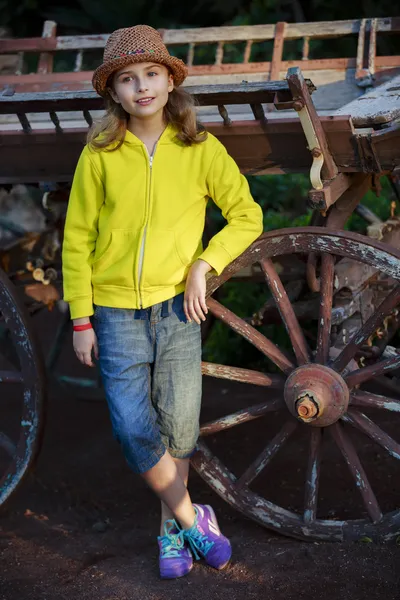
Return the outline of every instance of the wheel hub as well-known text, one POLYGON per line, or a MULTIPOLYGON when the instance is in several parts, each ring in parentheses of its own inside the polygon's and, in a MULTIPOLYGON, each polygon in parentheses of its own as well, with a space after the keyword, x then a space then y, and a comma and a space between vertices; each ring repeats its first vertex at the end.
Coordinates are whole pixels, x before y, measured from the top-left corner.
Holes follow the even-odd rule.
POLYGON ((349 390, 343 378, 336 372, 326 366, 311 364, 306 364, 293 371, 286 381, 284 397, 289 410, 295 417, 305 423, 319 427, 325 427, 335 422, 346 412, 349 400, 349 390))

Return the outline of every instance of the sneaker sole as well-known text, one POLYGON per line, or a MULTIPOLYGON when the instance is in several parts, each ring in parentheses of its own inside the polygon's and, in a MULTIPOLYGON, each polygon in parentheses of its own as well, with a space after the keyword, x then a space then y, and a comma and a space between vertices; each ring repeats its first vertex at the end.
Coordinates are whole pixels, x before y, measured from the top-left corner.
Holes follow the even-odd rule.
POLYGON ((193 564, 189 569, 190 570, 185 573, 178 575, 164 576, 160 575, 160 579, 165 580, 171 580, 181 578, 186 576, 190 573, 193 568, 193 564))
MULTIPOLYGON (((208 509, 209 510, 211 515, 211 519, 214 525, 218 530, 221 533, 215 513, 213 509, 210 505, 205 505, 208 509)), ((227 561, 226 563, 219 567, 211 567, 216 569, 217 570, 223 570, 228 567, 229 564, 231 560, 231 556, 227 561)))

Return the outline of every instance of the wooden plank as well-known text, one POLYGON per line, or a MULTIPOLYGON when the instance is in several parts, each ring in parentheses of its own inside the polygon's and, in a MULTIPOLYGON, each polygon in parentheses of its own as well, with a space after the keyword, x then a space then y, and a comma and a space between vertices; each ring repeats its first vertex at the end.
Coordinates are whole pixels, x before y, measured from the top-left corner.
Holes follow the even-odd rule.
POLYGON ((273 51, 270 74, 269 79, 273 81, 279 79, 279 75, 281 68, 281 64, 283 53, 284 42, 285 36, 285 29, 287 24, 284 22, 278 22, 276 25, 273 51))
MULTIPOLYGON (((46 74, 53 71, 53 54, 47 52, 45 53, 41 53, 39 57, 39 61, 37 71, 40 74, 46 74)), ((42 38, 55 38, 56 34, 57 24, 53 21, 46 21, 44 25, 43 29, 42 38)))
MULTIPOLYGON (((275 25, 269 24, 261 25, 216 27, 182 29, 168 29, 160 30, 167 45, 171 45, 195 43, 214 43, 220 41, 229 42, 254 40, 254 42, 274 39, 275 33, 275 25)), ((0 53, 20 51, 36 51, 73 50, 103 48, 110 34, 95 34, 93 35, 59 36, 53 41, 46 40, 41 38, 21 38, 17 39, 7 38, 0 40, 0 53)), ((287 23, 285 38, 291 40, 307 37, 311 39, 334 37, 358 33, 360 25, 360 19, 354 20, 330 21, 304 23, 287 23)), ((389 17, 376 19, 376 32, 389 32, 400 31, 400 17, 389 17)), ((369 31, 369 19, 366 25, 366 31, 369 31)))
MULTIPOLYGON (((189 42, 206 43, 212 43, 221 40, 228 42, 253 40, 253 42, 273 39, 275 34, 275 25, 255 25, 251 26, 242 26, 197 28, 182 30, 170 29, 163 32, 165 44, 184 44, 189 42)), ((285 39, 292 40, 307 37, 312 38, 335 37, 358 33, 360 24, 360 19, 352 20, 331 21, 304 23, 288 23, 285 34, 285 39)), ((389 17, 377 19, 377 32, 400 31, 400 17, 389 17)), ((367 32, 370 24, 367 24, 367 32)))
MULTIPOLYGON (((256 121, 238 121, 228 128, 221 123, 205 123, 207 130, 217 136, 237 162, 243 173, 252 174, 294 172, 308 171, 311 163, 310 153, 307 149, 302 128, 298 118, 282 119, 262 124, 256 121)), ((0 145, 2 149, 2 160, 0 164, 0 183, 33 182, 49 180, 70 181, 83 146, 87 131, 87 127, 73 130, 66 130, 61 134, 56 134, 54 130, 35 130, 28 134, 21 132, 4 132, 0 134, 0 145)), ((329 145, 335 148, 334 158, 339 167, 343 159, 346 163, 346 170, 360 170, 358 158, 353 149, 351 127, 346 116, 333 120, 322 117, 321 122, 326 131, 329 145), (333 127, 337 129, 339 142, 332 143, 333 127)))
POLYGON ((391 122, 400 117, 400 75, 399 75, 350 103, 345 105, 335 112, 336 115, 350 114, 355 126, 364 126, 391 122))
MULTIPOLYGON (((5 87, 13 87, 17 92, 28 91, 50 91, 54 85, 60 90, 92 88, 91 82, 93 71, 81 71, 79 72, 62 72, 42 74, 35 73, 20 75, 10 74, 0 76, 0 90, 5 87)), ((184 88, 193 83, 190 78, 209 76, 212 77, 234 75, 241 76, 261 74, 266 77, 271 68, 271 62, 264 62, 224 64, 220 65, 196 65, 189 67, 189 77, 184 84, 184 88)), ((311 72, 326 71, 333 70, 338 73, 355 68, 355 58, 348 58, 344 59, 318 59, 306 61, 281 61, 281 71, 277 78, 284 78, 287 70, 294 66, 300 66, 304 75, 309 77, 311 72)), ((400 68, 400 55, 391 57, 377 57, 375 66, 377 73, 383 69, 400 68)), ((355 88, 360 94, 359 88, 352 81, 350 76, 347 86, 355 88)), ((320 81, 314 80, 315 85, 321 85, 320 81)))
MULTIPOLYGON (((193 86, 186 88, 193 95, 199 106, 227 104, 251 104, 272 102, 277 93, 282 101, 291 102, 291 94, 286 80, 279 82, 259 82, 231 85, 227 84, 206 86, 193 86)), ((0 96, 0 114, 7 114, 19 112, 40 112, 59 111, 90 110, 101 109, 104 101, 93 91, 84 91, 70 92, 29 93, 17 94, 10 96, 0 96)))
POLYGON ((340 198, 345 191, 349 188, 352 183, 352 180, 350 176, 340 172, 333 180, 326 182, 321 190, 310 190, 308 194, 309 202, 312 208, 325 211, 340 198))

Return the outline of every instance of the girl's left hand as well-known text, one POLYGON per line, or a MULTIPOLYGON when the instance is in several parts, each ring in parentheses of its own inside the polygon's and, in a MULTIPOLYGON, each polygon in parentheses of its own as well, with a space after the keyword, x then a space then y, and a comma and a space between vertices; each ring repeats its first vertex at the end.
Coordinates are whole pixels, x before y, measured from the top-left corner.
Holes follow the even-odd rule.
POLYGON ((184 312, 189 322, 193 320, 199 325, 201 321, 205 321, 208 310, 205 299, 206 287, 206 280, 205 275, 213 268, 205 261, 198 259, 191 267, 187 276, 185 293, 184 298, 184 312))

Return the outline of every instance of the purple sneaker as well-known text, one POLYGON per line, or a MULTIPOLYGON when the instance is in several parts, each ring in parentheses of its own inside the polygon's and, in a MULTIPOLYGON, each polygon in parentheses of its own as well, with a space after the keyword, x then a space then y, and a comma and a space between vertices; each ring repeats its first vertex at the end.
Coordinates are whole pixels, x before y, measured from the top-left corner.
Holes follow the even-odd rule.
POLYGON ((193 558, 190 550, 185 544, 183 533, 178 527, 175 520, 167 520, 164 525, 164 535, 157 538, 160 551, 159 561, 160 575, 162 579, 172 579, 181 577, 189 573, 193 566, 193 558))
POLYGON ((208 565, 220 570, 227 566, 231 557, 232 552, 229 540, 223 536, 219 528, 215 514, 210 505, 204 505, 194 504, 196 515, 196 520, 193 526, 187 530, 183 530, 184 536, 187 540, 196 558, 203 557, 208 565))

